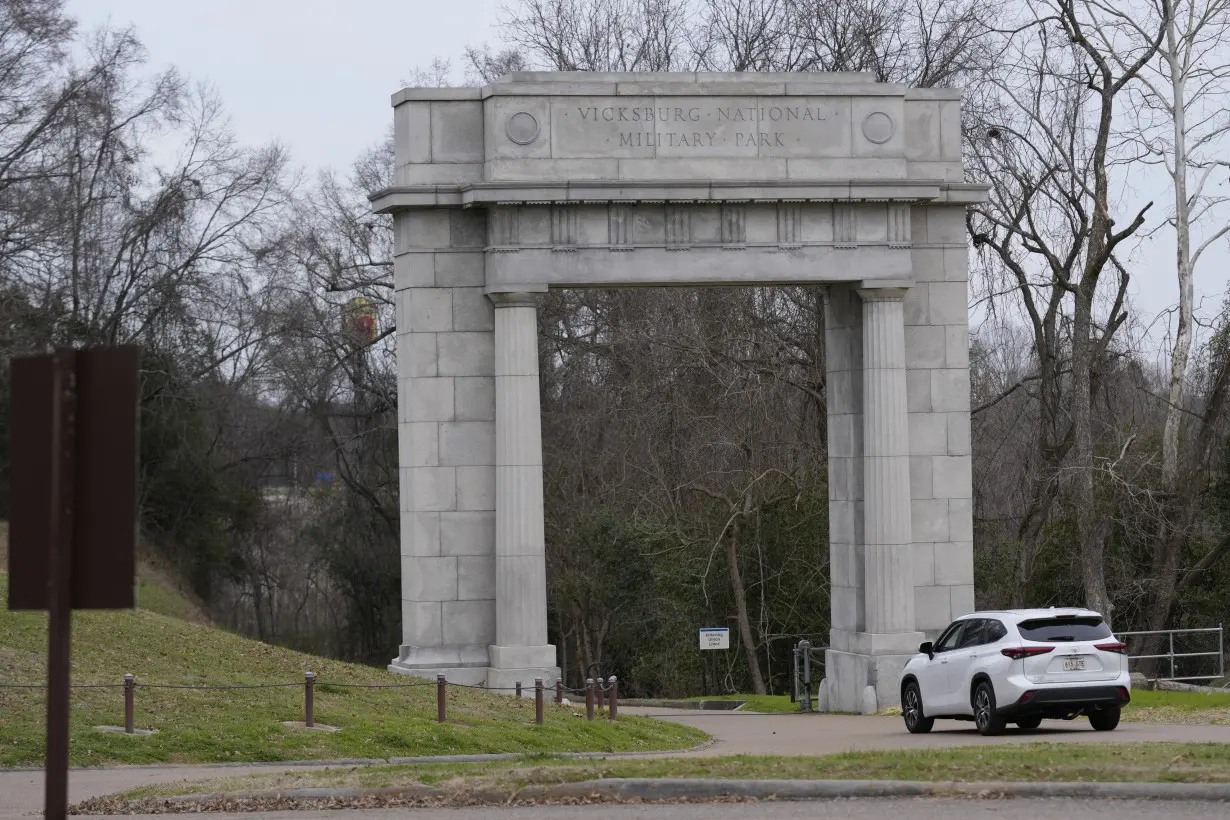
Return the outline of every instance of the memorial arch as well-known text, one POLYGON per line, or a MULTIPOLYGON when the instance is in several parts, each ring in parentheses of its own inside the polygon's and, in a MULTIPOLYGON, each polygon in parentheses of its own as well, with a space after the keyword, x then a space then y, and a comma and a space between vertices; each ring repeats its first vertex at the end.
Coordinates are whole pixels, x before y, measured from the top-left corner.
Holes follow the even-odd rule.
POLYGON ((655 74, 515 72, 484 88, 405 89, 394 95, 396 185, 372 196, 374 210, 394 215, 399 407, 403 644, 390 670, 495 687, 558 676, 555 647, 548 645, 536 297, 552 287, 813 283, 825 285, 832 627, 826 667, 829 708, 850 712, 897 703, 898 671, 920 642, 974 607, 965 206, 984 197, 984 187, 963 182, 960 92, 880 84, 863 74, 655 74))

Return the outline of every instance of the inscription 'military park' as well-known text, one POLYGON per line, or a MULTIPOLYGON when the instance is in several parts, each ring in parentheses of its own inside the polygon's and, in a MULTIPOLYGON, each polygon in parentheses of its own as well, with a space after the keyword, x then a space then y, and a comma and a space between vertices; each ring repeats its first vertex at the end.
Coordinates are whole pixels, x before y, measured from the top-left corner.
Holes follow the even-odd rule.
POLYGON ((761 129, 774 123, 817 123, 830 118, 822 106, 787 105, 759 106, 720 106, 708 109, 697 106, 578 106, 576 110, 582 122, 660 124, 712 124, 717 130, 629 130, 618 133, 620 147, 714 147, 720 145, 732 145, 737 148, 748 147, 784 147, 790 142, 799 143, 804 138, 796 131, 789 132, 761 129))

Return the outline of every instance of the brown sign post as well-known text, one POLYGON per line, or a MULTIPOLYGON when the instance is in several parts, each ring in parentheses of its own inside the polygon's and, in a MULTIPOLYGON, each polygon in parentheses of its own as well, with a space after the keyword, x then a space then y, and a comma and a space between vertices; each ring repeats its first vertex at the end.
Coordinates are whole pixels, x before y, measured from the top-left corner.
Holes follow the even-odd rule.
POLYGON ((13 359, 11 367, 11 494, 8 607, 13 610, 48 610, 49 616, 45 818, 63 820, 67 814, 71 610, 76 609, 118 609, 133 608, 137 519, 139 352, 134 346, 57 351, 53 354, 13 359))

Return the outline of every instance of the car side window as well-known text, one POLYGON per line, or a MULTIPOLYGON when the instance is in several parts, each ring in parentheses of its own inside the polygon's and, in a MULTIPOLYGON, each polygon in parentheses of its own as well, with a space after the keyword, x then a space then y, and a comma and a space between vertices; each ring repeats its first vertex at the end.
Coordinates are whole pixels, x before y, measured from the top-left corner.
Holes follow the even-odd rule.
POLYGON ((958 646, 962 632, 965 627, 967 622, 963 621, 958 621, 950 625, 936 642, 933 651, 938 653, 952 650, 958 646))
POLYGON ((984 636, 984 627, 985 621, 981 619, 973 619, 968 621, 958 646, 960 648, 969 648, 978 646, 986 643, 984 636))
POLYGON ((1007 633, 1006 628, 1002 622, 993 619, 989 619, 984 622, 984 643, 988 644, 996 642, 1005 637, 1007 633))

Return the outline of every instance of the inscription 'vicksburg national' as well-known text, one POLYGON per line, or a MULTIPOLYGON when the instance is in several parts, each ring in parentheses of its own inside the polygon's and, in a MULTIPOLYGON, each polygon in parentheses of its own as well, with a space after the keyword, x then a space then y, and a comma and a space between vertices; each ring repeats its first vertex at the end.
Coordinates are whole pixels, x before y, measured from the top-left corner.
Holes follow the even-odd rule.
POLYGON ((660 106, 621 105, 617 106, 578 106, 576 110, 582 122, 614 122, 692 125, 709 124, 718 126, 718 130, 630 130, 619 133, 619 147, 714 147, 728 144, 737 147, 785 147, 788 142, 800 142, 802 137, 780 131, 760 130, 777 122, 797 123, 822 122, 829 118, 822 107, 801 105, 743 106, 718 106, 711 108, 696 106, 660 106), (735 131, 728 130, 731 124, 735 125, 735 131))

